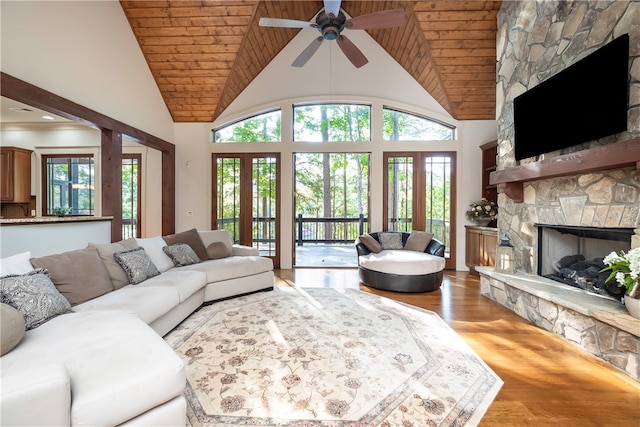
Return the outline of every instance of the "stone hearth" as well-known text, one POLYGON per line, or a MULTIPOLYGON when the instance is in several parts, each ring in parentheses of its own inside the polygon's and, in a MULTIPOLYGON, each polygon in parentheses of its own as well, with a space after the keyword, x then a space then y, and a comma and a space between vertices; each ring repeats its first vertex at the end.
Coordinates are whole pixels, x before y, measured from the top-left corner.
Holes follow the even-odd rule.
POLYGON ((559 336, 570 343, 592 354, 618 369, 637 381, 640 381, 640 320, 633 318, 619 302, 586 293, 582 290, 534 275, 522 273, 511 274, 497 273, 490 267, 477 267, 481 280, 481 291, 482 295, 495 301, 536 325, 559 336))

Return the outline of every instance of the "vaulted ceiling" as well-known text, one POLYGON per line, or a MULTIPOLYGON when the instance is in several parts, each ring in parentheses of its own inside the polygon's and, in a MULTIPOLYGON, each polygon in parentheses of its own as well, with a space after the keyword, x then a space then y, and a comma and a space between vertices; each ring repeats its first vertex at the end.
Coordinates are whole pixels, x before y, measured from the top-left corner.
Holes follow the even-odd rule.
MULTIPOLYGON (((216 119, 287 44, 301 30, 297 29, 259 27, 258 22, 261 17, 273 17, 310 21, 323 7, 323 1, 218 0, 200 1, 141 0, 127 1, 122 0, 121 4, 166 104, 175 122, 210 122, 216 119)), ((351 17, 378 11, 401 8, 405 10, 406 24, 400 27, 366 32, 457 120, 495 120, 496 49, 497 13, 502 1, 433 0, 429 1, 356 1, 343 0, 340 7, 351 17)), ((361 72, 369 72, 365 65, 361 72)))

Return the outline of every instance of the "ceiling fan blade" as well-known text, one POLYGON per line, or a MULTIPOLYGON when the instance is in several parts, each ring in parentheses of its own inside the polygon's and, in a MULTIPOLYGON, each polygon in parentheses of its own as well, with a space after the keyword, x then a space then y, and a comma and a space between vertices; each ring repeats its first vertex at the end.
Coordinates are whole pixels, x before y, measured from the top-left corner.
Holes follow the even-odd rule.
POLYGON ((362 15, 346 20, 346 28, 354 30, 379 29, 384 28, 388 28, 400 26, 405 24, 405 13, 404 9, 396 9, 392 10, 388 10, 362 15))
POLYGON ((327 15, 332 14, 336 17, 337 17, 340 9, 341 1, 342 0, 324 0, 324 10, 327 15))
POLYGON ((313 28, 316 24, 311 22, 298 20, 285 19, 277 18, 272 18, 264 17, 259 19, 259 25, 265 27, 270 27, 293 28, 313 28))
POLYGON ((367 59, 361 51, 345 36, 341 35, 337 40, 338 45, 345 55, 356 68, 359 68, 368 63, 367 59))
POLYGON ((324 40, 325 39, 321 36, 313 40, 301 53, 294 61, 291 66, 297 67, 303 67, 318 49, 324 40))

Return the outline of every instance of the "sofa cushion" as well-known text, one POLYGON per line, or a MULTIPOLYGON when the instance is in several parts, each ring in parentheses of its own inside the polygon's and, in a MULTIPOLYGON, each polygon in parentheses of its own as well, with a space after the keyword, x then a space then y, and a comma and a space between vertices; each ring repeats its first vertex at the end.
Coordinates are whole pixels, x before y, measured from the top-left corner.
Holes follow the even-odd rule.
POLYGON ((62 296, 51 280, 46 270, 42 269, 37 269, 24 275, 7 276, 0 278, 0 288, 1 302, 16 308, 24 317, 27 330, 34 329, 55 317, 70 311, 71 306, 68 300, 62 296))
POLYGON ((362 243, 369 251, 374 253, 378 253, 383 250, 383 249, 380 243, 370 235, 366 233, 360 236, 359 235, 359 239, 362 243))
POLYGON ((207 246, 206 250, 207 254, 207 259, 213 260, 216 259, 224 258, 228 257, 232 255, 232 250, 224 243, 226 242, 219 241, 213 242, 207 246))
POLYGON ((164 241, 170 246, 179 243, 183 243, 189 245, 197 255, 200 260, 204 260, 207 259, 207 255, 206 248, 202 241, 198 232, 194 227, 193 229, 179 233, 174 234, 163 237, 164 241))
POLYGON ((163 251, 171 258, 173 262, 176 267, 189 265, 194 264, 201 262, 201 260, 191 247, 187 244, 181 243, 177 243, 163 247, 163 251))
POLYGON ((138 246, 144 248, 147 254, 159 272, 164 272, 174 267, 173 261, 163 252, 163 247, 168 245, 161 236, 155 236, 157 237, 143 238, 137 238, 135 239, 138 246))
POLYGON ((360 267, 383 273, 401 275, 421 275, 435 273, 443 270, 445 265, 445 258, 432 255, 422 252, 402 250, 384 250, 378 254, 373 253, 359 256, 359 263, 360 267))
MULTIPOLYGON (((184 363, 159 335, 133 315, 129 313, 108 311, 92 311, 61 316, 26 334, 18 351, 11 352, 2 358, 2 372, 26 371, 45 362, 64 364, 71 382, 72 405, 66 408, 70 413, 72 426, 94 426, 119 425, 168 401, 181 393, 185 386, 184 363)), ((118 291, 103 296, 109 297, 118 291)))
POLYGON ((114 255, 116 252, 120 252, 137 248, 137 244, 134 238, 130 238, 122 241, 106 244, 89 243, 89 247, 95 247, 99 255, 106 267, 112 282, 114 290, 119 289, 129 284, 129 280, 127 275, 123 268, 116 262, 114 255))
POLYGON ((146 281, 137 287, 158 288, 169 288, 173 290, 177 293, 180 303, 184 302, 195 293, 206 286, 206 274, 200 271, 193 271, 181 269, 173 269, 167 272, 146 281))
POLYGON ((382 232, 378 234, 380 242, 383 249, 403 249, 402 237, 402 233, 398 232, 382 232))
POLYGON ((404 247, 405 250, 411 250, 421 252, 425 251, 429 243, 433 239, 433 234, 422 231, 415 231, 414 229, 408 237, 404 247))
POLYGON ((273 263, 270 258, 258 256, 233 256, 220 259, 204 261, 204 262, 176 269, 178 272, 186 269, 205 272, 207 276, 207 283, 212 283, 232 279, 249 276, 273 270, 273 263))
POLYGON ((0 303, 0 357, 13 349, 21 340, 24 335, 26 328, 26 323, 22 314, 15 308, 4 303, 0 303))
POLYGON ((31 252, 28 251, 8 257, 0 259, 0 276, 25 274, 33 270, 33 267, 29 261, 31 257, 31 252))
POLYGON ((136 314, 143 321, 148 324, 161 317, 180 303, 179 291, 170 287, 147 287, 140 285, 129 285, 119 290, 105 295, 101 297, 73 307, 73 311, 77 313, 91 311, 125 311, 136 314))
POLYGON ((113 286, 108 272, 96 249, 88 247, 83 249, 37 258, 31 258, 31 264, 37 268, 46 268, 53 282, 64 297, 68 299, 72 306, 113 291, 113 286))
POLYGON ((138 248, 115 253, 114 257, 116 261, 123 269, 128 277, 129 283, 134 285, 142 282, 152 277, 156 276, 160 273, 148 255, 145 249, 141 247, 138 248))

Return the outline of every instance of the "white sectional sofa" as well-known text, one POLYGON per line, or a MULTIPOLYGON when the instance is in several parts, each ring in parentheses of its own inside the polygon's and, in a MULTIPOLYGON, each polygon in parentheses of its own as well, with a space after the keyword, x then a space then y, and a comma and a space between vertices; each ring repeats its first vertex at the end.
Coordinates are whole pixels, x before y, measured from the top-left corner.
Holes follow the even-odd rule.
MULTIPOLYGON (((252 292, 272 289, 274 284, 273 265, 269 258, 259 256, 256 249, 232 244, 228 231, 191 231, 163 238, 164 244, 157 238, 131 240, 105 245, 90 245, 85 249, 29 260, 32 267, 48 267, 47 274, 40 270, 26 274, 1 278, 3 304, 17 284, 35 277, 45 282, 49 275, 58 294, 40 300, 37 305, 67 304, 63 312, 26 331, 15 347, 6 352, 3 335, 3 354, 0 358, 0 426, 36 425, 45 426, 184 425, 186 418, 186 402, 182 394, 185 384, 185 376, 183 362, 161 338, 203 304, 252 292), (123 283, 122 278, 128 278, 126 270, 113 261, 115 252, 137 256, 143 251, 154 266, 164 264, 159 274, 135 284, 123 283), (170 268, 158 250, 175 240, 191 242, 194 251, 211 258, 191 265, 170 268), (83 276, 86 287, 79 291, 72 285, 74 274, 83 276), (92 298, 92 292, 103 293, 92 298)), ((3 334, 6 325, 13 324, 9 319, 34 304, 36 297, 29 303, 2 305, 3 334)), ((8 270, 0 265, 0 276, 8 270)), ((32 318, 23 315, 28 325, 32 318)))

